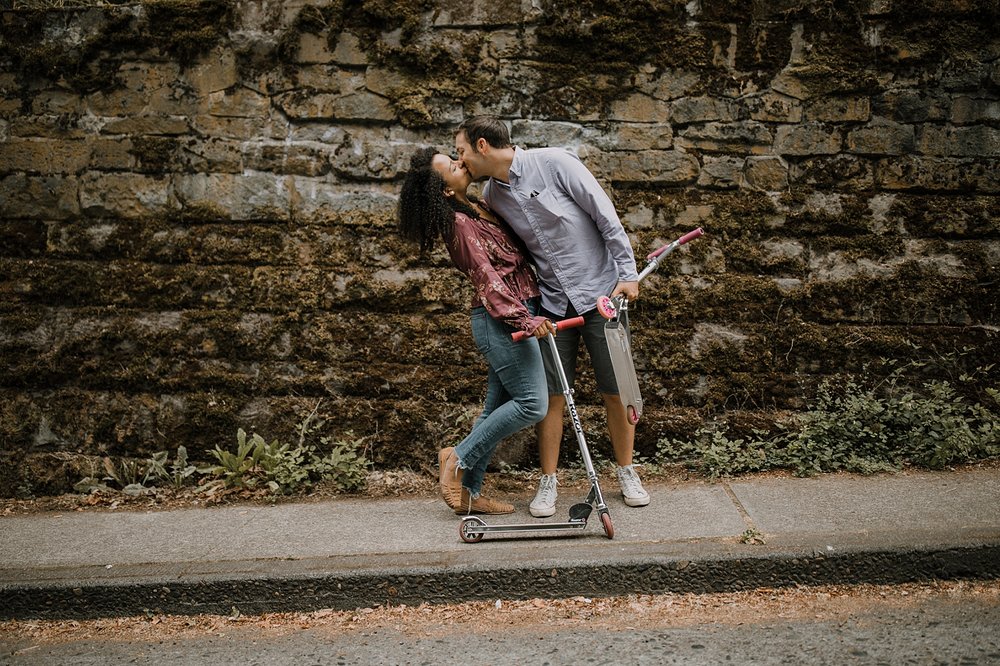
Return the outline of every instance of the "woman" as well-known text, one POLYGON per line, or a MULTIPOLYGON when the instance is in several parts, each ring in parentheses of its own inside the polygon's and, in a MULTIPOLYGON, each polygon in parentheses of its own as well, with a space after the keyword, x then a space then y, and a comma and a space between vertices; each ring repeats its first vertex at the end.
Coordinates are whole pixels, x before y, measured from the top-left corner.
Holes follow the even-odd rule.
POLYGON ((513 513, 513 505, 480 496, 487 466, 500 440, 541 420, 547 411, 548 395, 538 339, 515 343, 510 334, 521 330, 539 339, 556 329, 548 319, 538 316, 539 292, 535 277, 520 246, 504 223, 480 201, 466 193, 472 179, 462 164, 432 149, 424 149, 413 156, 401 193, 398 207, 399 234, 417 243, 422 253, 432 249, 440 237, 445 243, 454 265, 470 278, 475 288, 471 318, 474 340, 489 364, 487 393, 484 408, 467 437, 455 447, 446 447, 439 452, 441 496, 457 514, 474 513, 494 514, 513 513))

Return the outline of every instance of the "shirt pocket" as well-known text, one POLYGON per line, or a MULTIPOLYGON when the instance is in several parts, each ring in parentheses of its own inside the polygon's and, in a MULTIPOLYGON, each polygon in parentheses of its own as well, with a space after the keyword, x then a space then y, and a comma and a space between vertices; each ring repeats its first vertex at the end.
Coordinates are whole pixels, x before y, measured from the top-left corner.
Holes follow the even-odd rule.
POLYGON ((525 206, 526 211, 535 218, 535 220, 541 224, 558 222, 566 218, 566 213, 565 208, 557 192, 551 188, 547 188, 529 198, 525 206))

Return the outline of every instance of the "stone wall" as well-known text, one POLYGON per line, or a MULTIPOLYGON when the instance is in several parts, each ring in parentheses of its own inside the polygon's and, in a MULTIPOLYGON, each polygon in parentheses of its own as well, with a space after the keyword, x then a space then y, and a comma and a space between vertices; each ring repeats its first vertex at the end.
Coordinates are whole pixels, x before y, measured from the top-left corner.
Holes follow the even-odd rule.
MULTIPOLYGON (((394 208, 402 171, 417 146, 451 147, 454 126, 467 114, 492 111, 510 121, 515 142, 524 147, 559 145, 574 148, 611 193, 639 256, 699 225, 708 235, 680 250, 646 284, 632 314, 637 362, 647 406, 636 447, 650 454, 661 436, 690 436, 707 417, 726 416, 739 426, 765 425, 806 406, 817 383, 833 374, 879 367, 879 359, 926 362, 939 377, 996 362, 998 355, 997 266, 1000 259, 1000 39, 997 3, 985 0, 669 1, 305 0, 163 0, 87 9, 38 11, 0 2, 0 436, 0 494, 64 491, 88 456, 144 456, 183 444, 194 453, 232 441, 238 426, 284 439, 311 410, 326 418, 326 434, 362 436, 377 467, 428 468, 436 448, 467 431, 484 389, 484 371, 466 325, 469 290, 441 252, 423 259, 394 236, 394 208)), ((591 377, 583 375, 577 396, 593 450, 608 452, 591 377)), ((531 437, 522 434, 502 450, 503 459, 532 465, 531 437)), ((982 380, 996 385, 996 366, 982 380)))

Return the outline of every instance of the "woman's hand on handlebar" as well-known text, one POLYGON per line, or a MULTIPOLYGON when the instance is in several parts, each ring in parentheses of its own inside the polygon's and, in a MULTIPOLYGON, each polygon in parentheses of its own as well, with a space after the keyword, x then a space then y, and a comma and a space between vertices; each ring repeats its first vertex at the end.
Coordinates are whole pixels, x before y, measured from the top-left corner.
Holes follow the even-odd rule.
POLYGON ((545 337, 550 333, 555 334, 557 329, 555 325, 550 320, 546 319, 543 323, 538 326, 532 333, 533 336, 540 339, 545 337))

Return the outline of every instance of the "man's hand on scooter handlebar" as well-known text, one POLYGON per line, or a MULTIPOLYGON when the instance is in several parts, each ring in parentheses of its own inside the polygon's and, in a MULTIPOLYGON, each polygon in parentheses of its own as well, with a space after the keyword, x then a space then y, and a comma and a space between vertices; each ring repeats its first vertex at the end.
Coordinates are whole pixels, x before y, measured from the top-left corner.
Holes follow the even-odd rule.
POLYGON ((623 295, 628 301, 633 302, 638 299, 639 289, 639 285, 638 281, 619 281, 611 295, 612 298, 619 295, 623 295))

